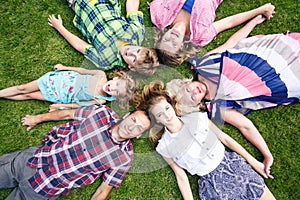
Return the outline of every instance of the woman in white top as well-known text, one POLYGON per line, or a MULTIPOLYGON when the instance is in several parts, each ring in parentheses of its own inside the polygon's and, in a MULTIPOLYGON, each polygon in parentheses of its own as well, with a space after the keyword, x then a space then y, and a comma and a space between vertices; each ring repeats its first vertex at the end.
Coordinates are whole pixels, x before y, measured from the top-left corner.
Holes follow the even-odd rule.
POLYGON ((195 112, 181 117, 177 117, 173 106, 176 107, 175 100, 170 98, 165 90, 163 90, 163 82, 155 81, 144 87, 142 94, 135 100, 138 100, 138 108, 147 111, 151 117, 155 119, 156 123, 160 124, 164 127, 162 133, 153 135, 153 131, 150 135, 150 139, 160 139, 156 148, 156 151, 163 156, 174 172, 178 183, 179 188, 184 199, 193 199, 191 188, 185 170, 193 175, 196 174, 201 177, 198 182, 199 188, 199 196, 202 200, 207 199, 275 199, 273 195, 265 184, 263 179, 259 174, 266 178, 273 178, 269 171, 264 171, 264 164, 258 161, 252 156, 239 144, 233 139, 216 127, 208 118, 206 113, 202 112, 195 112), (225 151, 225 145, 235 152, 229 152, 225 151))

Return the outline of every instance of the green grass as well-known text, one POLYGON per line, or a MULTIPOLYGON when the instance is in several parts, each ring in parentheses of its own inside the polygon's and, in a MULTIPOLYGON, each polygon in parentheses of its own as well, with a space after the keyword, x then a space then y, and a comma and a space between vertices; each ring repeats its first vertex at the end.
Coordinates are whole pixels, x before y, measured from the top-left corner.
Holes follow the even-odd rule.
MULTIPOLYGON (((82 55, 74 50, 56 31, 47 24, 47 18, 49 14, 61 14, 65 25, 71 32, 81 37, 80 33, 73 27, 72 20, 74 15, 72 11, 64 0, 37 0, 8 0, 0 3, 0 89, 19 84, 25 83, 38 78, 45 73, 53 69, 53 65, 60 63, 71 66, 80 66, 85 59, 82 55)), ((272 169, 275 180, 265 180, 268 186, 277 199, 283 200, 288 199, 295 200, 300 199, 300 180, 300 152, 300 133, 299 116, 300 104, 293 105, 253 112, 248 116, 255 124, 267 142, 275 160, 272 169)), ((173 173, 153 150, 146 137, 139 140, 133 140, 137 156, 131 170, 127 175, 120 188, 112 190, 109 199, 182 199, 173 173)), ((42 136, 53 126, 59 122, 49 122, 41 124, 28 133, 20 122, 22 117, 28 114, 36 114, 47 112, 50 103, 32 100, 19 102, 0 99, 0 154, 6 153, 26 148, 35 145, 40 144, 42 136)), ((276 7, 276 14, 272 20, 265 22, 254 29, 251 35, 259 34, 280 33, 290 30, 295 32, 300 30, 300 0, 273 0, 272 2, 276 7)), ((267 0, 235 1, 224 0, 217 12, 217 19, 254 8, 268 2, 267 0)), ((260 153, 248 142, 242 136, 235 128, 226 125, 222 127, 224 131, 241 143, 244 147, 258 159, 262 159, 260 153)), ((72 191, 70 195, 58 199, 89 199, 99 185, 101 181, 98 181, 92 185, 72 191)), ((205 50, 213 49, 228 39, 239 27, 220 33, 218 38, 207 46, 205 50)), ((183 65, 172 68, 174 77, 191 75, 187 65, 183 65)), ((146 26, 152 26, 146 2, 141 2, 141 9, 144 13, 146 26)), ((197 176, 189 176, 195 199, 198 199, 197 188, 197 176)), ((0 199, 5 199, 12 189, 1 189, 0 194, 0 199)), ((164 70, 160 70, 155 78, 165 78, 166 74, 164 70)), ((168 75, 167 79, 173 77, 168 75)))

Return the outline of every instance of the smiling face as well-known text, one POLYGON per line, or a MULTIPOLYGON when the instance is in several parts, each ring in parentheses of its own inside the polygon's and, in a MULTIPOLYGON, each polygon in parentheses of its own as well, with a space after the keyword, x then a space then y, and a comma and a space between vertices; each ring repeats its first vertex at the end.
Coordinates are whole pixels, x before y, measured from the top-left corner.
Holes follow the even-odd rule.
POLYGON ((162 99, 155 104, 151 106, 149 110, 150 112, 154 117, 157 123, 159 123, 163 125, 164 126, 168 127, 174 123, 177 118, 175 111, 170 103, 169 104, 165 98, 160 98, 162 99))
POLYGON ((140 59, 142 59, 142 51, 143 47, 130 45, 126 45, 121 48, 120 53, 125 62, 127 63, 130 70, 133 70, 137 64, 140 59))
POLYGON ((184 32, 182 33, 181 29, 175 28, 177 27, 173 27, 167 31, 162 37, 160 44, 158 48, 159 48, 163 50, 168 51, 171 53, 176 53, 182 48, 184 39, 184 32))
POLYGON ((118 97, 122 97, 126 95, 126 92, 127 84, 126 80, 121 79, 118 77, 116 77, 111 80, 107 81, 103 86, 103 88, 102 88, 104 92, 111 96, 118 97))
POLYGON ((207 88, 205 84, 201 82, 197 81, 193 81, 183 85, 180 89, 180 93, 182 97, 179 99, 180 103, 185 105, 188 106, 195 106, 201 103, 202 100, 205 96, 207 92, 207 88))
POLYGON ((136 111, 127 116, 122 120, 118 126, 116 140, 117 138, 120 142, 121 141, 128 139, 131 139, 136 137, 140 137, 143 133, 145 131, 149 128, 150 124, 150 120, 146 114, 142 111, 136 111))

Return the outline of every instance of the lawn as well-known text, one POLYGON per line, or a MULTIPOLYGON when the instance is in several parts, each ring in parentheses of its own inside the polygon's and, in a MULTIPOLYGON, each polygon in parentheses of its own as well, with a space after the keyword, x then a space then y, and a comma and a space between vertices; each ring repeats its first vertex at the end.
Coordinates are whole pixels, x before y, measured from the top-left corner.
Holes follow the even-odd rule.
MULTIPOLYGON (((56 0, 49 1, 41 0, 7 0, 0 3, 0 89, 28 82, 38 78, 45 73, 52 70, 55 64, 60 63, 71 66, 82 66, 85 61, 84 57, 73 49, 54 29, 47 24, 48 14, 61 14, 65 26, 73 33, 82 37, 72 24, 74 13, 67 5, 65 0, 56 0)), ((248 116, 255 124, 267 142, 274 157, 274 163, 272 168, 273 180, 267 179, 266 183, 277 199, 284 200, 290 199, 295 200, 300 199, 300 178, 300 124, 300 104, 293 105, 253 112, 248 116)), ((108 199, 182 199, 173 172, 161 159, 155 152, 146 137, 133 141, 135 147, 136 157, 132 168, 125 178, 121 186, 117 189, 113 189, 108 199)), ((35 100, 21 101, 13 101, 0 99, 0 155, 6 153, 26 148, 40 144, 42 136, 53 126, 61 122, 48 122, 39 125, 29 132, 21 124, 21 118, 27 114, 37 114, 47 112, 50 103, 35 100)), ((273 0, 272 2, 276 7, 276 13, 272 20, 265 22, 254 29, 251 35, 277 33, 282 33, 288 30, 295 32, 300 30, 300 0, 273 0)), ((235 0, 224 0, 217 12, 217 19, 254 8, 269 1, 263 0, 253 0, 249 1, 235 0)), ((167 68, 173 76, 167 78, 182 76, 187 77, 193 74, 187 65, 168 67, 161 69, 151 79, 165 79, 167 68)), ((230 126, 224 124, 221 128, 239 142, 258 159, 262 159, 260 153, 248 142, 242 136, 237 130, 230 126)), ((59 199, 89 199, 99 185, 101 181, 97 181, 93 184, 83 188, 73 190, 69 196, 60 197, 59 199)), ((239 28, 235 28, 219 34, 218 38, 205 47, 205 51, 212 49, 223 43, 232 34, 239 28)), ((152 27, 146 1, 142 1, 139 9, 144 12, 146 27, 152 27)), ((195 199, 199 199, 197 192, 197 176, 189 176, 195 199)), ((0 199, 4 199, 12 190, 3 188, 0 192, 0 199)))

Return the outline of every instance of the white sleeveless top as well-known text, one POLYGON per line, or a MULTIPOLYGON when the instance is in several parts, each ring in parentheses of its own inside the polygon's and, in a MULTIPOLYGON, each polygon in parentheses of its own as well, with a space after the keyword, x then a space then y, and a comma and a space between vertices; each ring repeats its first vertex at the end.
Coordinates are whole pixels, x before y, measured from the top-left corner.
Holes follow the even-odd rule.
POLYGON ((196 174, 202 176, 209 173, 215 169, 219 165, 222 160, 224 156, 225 148, 224 146, 213 132, 209 130, 208 125, 208 118, 206 113, 196 112, 184 116, 180 118, 184 124, 182 128, 179 132, 171 134, 166 128, 165 132, 159 142, 158 146, 156 147, 156 151, 163 156, 167 158, 171 158, 174 162, 182 168, 186 169, 192 175, 196 174))

